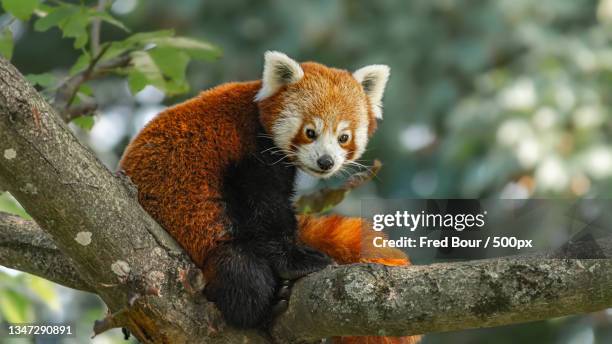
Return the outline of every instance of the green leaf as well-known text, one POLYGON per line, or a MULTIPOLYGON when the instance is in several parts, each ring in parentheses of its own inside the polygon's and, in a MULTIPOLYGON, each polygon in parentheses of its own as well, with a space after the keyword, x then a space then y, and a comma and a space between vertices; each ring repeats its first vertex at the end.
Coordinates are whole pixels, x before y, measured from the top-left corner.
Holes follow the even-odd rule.
POLYGON ((86 96, 93 96, 93 89, 90 85, 84 84, 79 87, 78 92, 79 93, 86 96))
POLYGON ((175 34, 173 30, 160 30, 158 31, 137 33, 132 35, 123 41, 123 43, 129 46, 134 46, 138 45, 143 46, 146 44, 151 42, 151 40, 164 38, 171 37, 175 34))
POLYGON ((60 306, 59 297, 56 292, 56 290, 53 283, 39 277, 32 275, 24 275, 24 284, 26 284, 35 296, 36 295, 40 300, 40 301, 52 310, 56 311, 60 310, 60 306))
POLYGON ((159 67, 163 74, 178 81, 183 81, 185 78, 186 69, 190 58, 186 53, 172 48, 162 47, 152 49, 148 52, 157 66, 159 67))
POLYGON ((89 23, 89 19, 85 11, 81 9, 81 10, 74 14, 68 17, 64 23, 60 25, 63 32, 63 37, 75 38, 74 48, 79 49, 83 48, 86 44, 88 40, 89 36, 87 29, 89 23))
POLYGON ((125 44, 125 42, 120 41, 122 42, 115 42, 105 43, 110 45, 106 50, 104 54, 101 58, 100 61, 106 61, 121 55, 128 51, 131 48, 125 44))
POLYGON ((80 116, 72 120, 72 123, 87 131, 91 130, 91 129, 95 123, 94 117, 92 116, 80 116))
POLYGON ((28 20, 33 13, 36 8, 38 4, 38 0, 2 0, 2 5, 5 11, 11 14, 17 18, 21 20, 28 20))
POLYGON ((189 85, 185 79, 181 80, 176 80, 172 79, 166 81, 164 90, 167 95, 175 95, 182 94, 188 92, 190 88, 189 85))
POLYGON ((86 69, 89 65, 91 61, 91 57, 89 53, 88 52, 84 52, 83 54, 79 56, 79 57, 75 63, 71 68, 69 72, 70 75, 74 75, 86 69))
POLYGON ((151 56, 148 52, 140 51, 136 51, 131 54, 132 68, 129 74, 128 79, 130 90, 134 93, 139 91, 147 85, 152 85, 162 90, 166 90, 166 84, 160 68, 156 64, 151 56))
POLYGON ((211 60, 217 58, 221 55, 220 49, 209 43, 189 38, 181 37, 157 37, 149 40, 149 43, 153 43, 160 47, 167 47, 179 49, 189 54, 192 58, 204 60, 211 60))
POLYGON ((4 28, 0 34, 0 54, 6 58, 7 60, 11 60, 12 56, 14 43, 13 40, 13 35, 11 30, 8 26, 4 28))
POLYGON ((33 85, 38 85, 44 88, 47 88, 52 86, 56 83, 56 79, 55 76, 49 73, 43 73, 41 74, 30 74, 26 75, 26 79, 33 85))
POLYGON ((138 33, 132 35, 125 39, 126 40, 110 42, 110 46, 102 57, 100 61, 106 61, 134 50, 142 50, 149 42, 153 38, 172 36, 175 33, 171 30, 165 30, 161 31, 138 33))
POLYGON ((181 37, 174 37, 174 30, 162 30, 160 31, 137 33, 132 35, 123 41, 119 42, 114 42, 114 50, 125 49, 140 49, 149 44, 153 44, 161 48, 174 48, 185 52, 192 57, 198 59, 204 59, 208 60, 219 57, 221 53, 220 49, 212 44, 194 39, 181 37))
POLYGON ((58 26, 63 31, 63 37, 71 38, 75 39, 74 47, 77 49, 81 49, 86 45, 89 38, 88 25, 91 18, 90 14, 85 8, 78 6, 66 4, 62 4, 47 13, 47 15, 36 22, 34 26, 35 30, 40 31, 45 31, 54 26, 58 26))
POLYGON ((93 12, 90 16, 95 18, 95 17, 99 18, 103 21, 108 23, 121 29, 126 32, 130 32, 132 31, 128 28, 120 21, 111 16, 108 12, 93 12))
POLYGON ((75 37, 76 39, 75 38, 74 48, 77 49, 81 49, 85 47, 88 41, 89 36, 86 32, 85 34, 81 34, 75 37))
POLYGON ((17 215, 25 219, 32 219, 25 211, 18 202, 14 199, 10 193, 5 192, 0 194, 0 211, 6 212, 12 214, 17 215))
POLYGON ((0 312, 9 323, 25 323, 30 321, 32 317, 32 313, 30 307, 31 306, 29 300, 21 294, 9 288, 0 288, 0 312))
POLYGON ((328 211, 341 202, 349 191, 344 189, 323 189, 323 190, 307 195, 302 196, 296 203, 296 207, 299 213, 307 214, 312 213, 322 213, 328 211))
POLYGON ((132 53, 132 67, 128 74, 128 84, 132 93, 136 93, 143 89, 146 85, 153 85, 167 94, 172 95, 188 92, 189 86, 185 79, 186 68, 190 58, 185 52, 169 48, 161 48, 157 47, 146 52, 138 51, 132 53))
POLYGON ((109 47, 104 55, 101 60, 103 61, 108 60, 123 54, 131 50, 138 50, 143 49, 146 45, 150 43, 150 40, 155 38, 170 37, 175 33, 171 30, 162 30, 164 31, 159 31, 139 33, 134 34, 122 41, 111 42, 109 47))
POLYGON ((60 26, 65 23, 68 19, 70 17, 79 11, 78 7, 69 5, 63 5, 54 8, 47 13, 47 15, 37 20, 33 27, 37 31, 45 31, 54 26, 60 26))
POLYGON ((129 71, 128 78, 128 85, 131 93, 134 95, 139 92, 147 86, 148 82, 148 80, 146 76, 141 72, 137 70, 134 69, 129 71))

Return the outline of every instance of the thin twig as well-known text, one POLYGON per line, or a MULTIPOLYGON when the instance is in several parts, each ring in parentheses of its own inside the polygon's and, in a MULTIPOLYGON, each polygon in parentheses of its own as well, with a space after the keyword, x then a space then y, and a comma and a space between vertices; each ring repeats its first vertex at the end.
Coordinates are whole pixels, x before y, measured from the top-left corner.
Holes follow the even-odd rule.
MULTIPOLYGON (((101 25, 102 21, 100 17, 93 18, 90 34, 91 35, 90 42, 91 49, 92 55, 97 55, 100 50, 100 41, 101 25)), ((99 12, 105 11, 106 0, 98 0, 98 3, 95 9, 99 12)))
POLYGON ((70 107, 62 113, 62 118, 67 122, 68 122, 77 117, 90 114, 96 111, 99 105, 93 101, 87 101, 70 107))
POLYGON ((71 77, 58 87, 54 101, 54 106, 58 111, 63 112, 69 107, 77 93, 80 86, 87 81, 97 78, 107 73, 113 69, 125 66, 131 61, 128 55, 119 56, 98 65, 99 62, 110 45, 106 44, 96 57, 91 62, 87 69, 71 77))

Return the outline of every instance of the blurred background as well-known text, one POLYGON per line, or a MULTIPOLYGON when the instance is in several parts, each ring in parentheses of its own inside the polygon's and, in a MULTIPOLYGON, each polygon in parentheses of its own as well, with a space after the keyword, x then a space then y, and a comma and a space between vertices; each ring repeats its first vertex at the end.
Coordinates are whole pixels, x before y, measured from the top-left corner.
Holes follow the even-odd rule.
MULTIPOLYGON (((236 0, 211 1, 201 0, 112 0, 111 13, 134 32, 173 29, 182 36, 203 39, 220 47, 224 56, 212 62, 191 62, 186 73, 191 90, 179 96, 168 96, 152 86, 132 95, 125 78, 111 77, 91 83, 93 94, 100 106, 90 131, 71 124, 72 129, 113 171, 129 139, 159 111, 222 82, 259 79, 265 50, 280 50, 300 61, 311 60, 350 70, 378 62, 391 66, 391 75, 384 98, 384 118, 364 157, 366 165, 376 158, 385 164, 376 179, 352 193, 333 211, 359 216, 361 198, 607 198, 612 191, 611 99, 612 75, 612 0, 413 0, 362 1, 236 0)), ((119 330, 90 339, 93 320, 103 318, 105 309, 98 297, 59 286, 29 275, 2 268, 0 272, 0 318, 7 322, 64 321, 76 323, 78 337, 61 341, 65 343, 124 343, 119 330)), ((612 342, 612 311, 504 327, 427 335, 423 343, 538 343, 583 344, 612 342)), ((10 23, 16 45, 12 61, 25 74, 50 72, 62 75, 73 65, 80 54, 57 28, 42 33, 32 30, 32 22, 14 21, 10 23)), ((0 210, 26 215, 7 192, 0 197, 0 210)), ((102 28, 102 41, 121 39, 127 34, 106 24, 102 28)), ((339 181, 320 182, 302 177, 299 188, 306 190, 333 184, 339 181)), ((33 339, 2 340, 8 343, 33 343, 33 339)))

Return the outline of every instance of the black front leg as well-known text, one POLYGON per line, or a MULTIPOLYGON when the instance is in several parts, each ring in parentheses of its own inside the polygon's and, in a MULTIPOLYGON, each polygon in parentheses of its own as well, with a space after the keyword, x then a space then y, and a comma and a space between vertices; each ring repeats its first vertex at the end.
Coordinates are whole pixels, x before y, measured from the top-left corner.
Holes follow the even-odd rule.
POLYGON ((268 261, 255 253, 251 244, 237 243, 230 242, 216 248, 209 256, 205 264, 207 283, 204 291, 208 300, 214 302, 228 324, 241 328, 251 328, 264 324, 269 315, 276 293, 280 286, 278 280, 270 266, 268 261))
POLYGON ((207 283, 205 289, 205 294, 209 301, 214 302, 228 324, 242 328, 265 326, 286 307, 290 285, 279 280, 293 280, 318 270, 330 264, 331 260, 326 256, 317 251, 304 246, 298 246, 294 243, 271 240, 243 241, 231 241, 215 249, 208 257, 204 269, 207 273, 207 283))
POLYGON ((206 288, 206 295, 217 304, 228 323, 241 327, 251 327, 265 323, 275 312, 272 306, 278 297, 286 300, 289 284, 282 286, 280 280, 293 280, 323 268, 331 263, 331 259, 317 250, 298 244, 296 238, 298 224, 292 202, 295 174, 295 167, 280 163, 281 157, 273 156, 273 143, 267 139, 261 139, 256 153, 227 168, 223 183, 223 197, 226 213, 231 223, 229 230, 232 240, 212 254, 207 262, 208 269, 215 272, 206 288))
POLYGON ((258 256, 267 258, 277 275, 283 279, 293 280, 323 268, 331 263, 331 259, 324 254, 312 248, 297 244, 297 221, 291 198, 293 194, 293 183, 295 176, 294 167, 267 165, 261 160, 254 157, 245 160, 230 169, 225 182, 224 197, 227 205, 226 209, 232 223, 232 232, 234 240, 250 243, 258 256))

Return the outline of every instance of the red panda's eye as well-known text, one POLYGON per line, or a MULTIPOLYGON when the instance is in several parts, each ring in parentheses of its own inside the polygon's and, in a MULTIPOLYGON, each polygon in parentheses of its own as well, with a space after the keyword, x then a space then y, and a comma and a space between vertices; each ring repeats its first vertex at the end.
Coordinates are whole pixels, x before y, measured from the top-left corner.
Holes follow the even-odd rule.
POLYGON ((306 136, 310 139, 315 139, 316 137, 316 132, 312 129, 307 129, 306 132, 306 136))
POLYGON ((343 134, 339 136, 338 141, 342 144, 346 143, 348 141, 349 137, 349 135, 347 134, 343 134))

